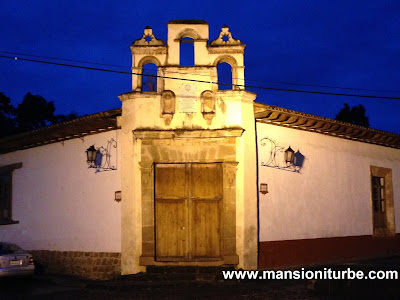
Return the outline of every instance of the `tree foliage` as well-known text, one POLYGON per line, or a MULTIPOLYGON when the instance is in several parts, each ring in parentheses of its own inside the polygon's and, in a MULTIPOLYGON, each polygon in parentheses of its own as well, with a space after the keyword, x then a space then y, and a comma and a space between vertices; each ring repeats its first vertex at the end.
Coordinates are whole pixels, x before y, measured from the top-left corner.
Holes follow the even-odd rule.
POLYGON ((21 104, 18 105, 17 109, 16 118, 18 127, 23 130, 36 129, 47 126, 53 123, 54 119, 54 115, 55 109, 54 102, 48 102, 41 96, 37 95, 33 95, 28 92, 25 96, 21 104))
POLYGON ((3 136, 8 134, 13 131, 14 126, 15 128, 15 123, 13 117, 15 114, 15 110, 16 110, 12 104, 11 103, 10 98, 9 98, 2 93, 0 91, 0 136, 3 136))
POLYGON ((339 112, 334 119, 345 122, 366 127, 369 127, 369 120, 367 116, 365 115, 366 111, 365 107, 361 104, 354 106, 351 109, 350 106, 346 103, 345 102, 344 106, 339 112))
POLYGON ((23 101, 16 107, 12 106, 10 99, 0 92, 0 138, 8 135, 36 129, 57 123, 74 119, 79 116, 75 113, 71 113, 67 115, 54 115, 55 107, 53 101, 47 101, 41 96, 32 94, 28 92, 23 99, 23 101))

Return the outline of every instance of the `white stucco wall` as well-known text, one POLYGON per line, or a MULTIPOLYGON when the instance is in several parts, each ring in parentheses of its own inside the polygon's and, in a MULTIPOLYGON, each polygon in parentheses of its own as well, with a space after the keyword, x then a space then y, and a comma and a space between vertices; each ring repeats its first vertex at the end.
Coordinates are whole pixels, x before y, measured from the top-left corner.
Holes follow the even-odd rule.
POLYGON ((0 238, 4 241, 14 242, 26 249, 35 250, 58 250, 67 251, 120 252, 121 246, 121 213, 120 209, 121 204, 114 201, 114 192, 121 190, 120 175, 120 147, 111 151, 111 163, 117 166, 117 170, 95 173, 95 169, 89 168, 86 162, 86 149, 93 145, 107 147, 107 141, 112 138, 118 142, 119 130, 114 130, 77 139, 68 140, 63 143, 55 143, 47 145, 0 155, 0 166, 22 162, 22 168, 13 171, 13 219, 20 222, 17 224, 0 226, 0 238))
MULTIPOLYGON (((268 183, 269 194, 259 194, 259 216, 260 226, 259 235, 260 241, 269 241, 367 235, 372 235, 373 231, 372 218, 370 165, 392 169, 396 233, 400 231, 400 150, 333 137, 321 134, 292 129, 261 123, 257 123, 259 183, 268 183), (297 173, 261 166, 261 162, 267 162, 269 155, 267 147, 260 145, 260 140, 265 137, 270 138, 285 149, 290 145, 295 152, 300 151, 305 157, 303 168, 297 173)), ((283 160, 283 156, 278 156, 276 161, 283 160)))

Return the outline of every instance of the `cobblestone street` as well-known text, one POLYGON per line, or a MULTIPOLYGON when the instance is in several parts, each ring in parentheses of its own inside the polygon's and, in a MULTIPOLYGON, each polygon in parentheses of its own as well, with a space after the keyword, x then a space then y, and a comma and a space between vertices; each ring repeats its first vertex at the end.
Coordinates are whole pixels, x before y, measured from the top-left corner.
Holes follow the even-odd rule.
MULTIPOLYGON (((71 276, 48 274, 37 275, 29 279, 0 279, 0 299, 94 299, 98 300, 105 299, 329 299, 400 299, 400 290, 399 279, 385 280, 264 280, 223 280, 221 276, 212 278, 211 273, 178 273, 170 274, 158 273, 139 274, 106 281, 100 281, 86 280, 71 276)), ((329 266, 324 267, 339 270, 349 268, 366 272, 370 270, 395 270, 400 271, 400 256, 391 258, 363 261, 329 266)), ((324 266, 321 266, 313 270, 322 270, 324 266)))
POLYGON ((110 299, 214 299, 322 299, 313 292, 306 289, 306 282, 267 282, 264 284, 248 282, 225 283, 188 283, 176 284, 169 282, 163 283, 137 284, 121 286, 98 286, 85 285, 80 286, 76 282, 73 284, 67 282, 63 283, 55 281, 55 283, 49 282, 43 282, 42 279, 34 279, 28 285, 26 281, 18 283, 24 285, 23 287, 9 286, 5 293, 3 292, 0 299, 110 299))

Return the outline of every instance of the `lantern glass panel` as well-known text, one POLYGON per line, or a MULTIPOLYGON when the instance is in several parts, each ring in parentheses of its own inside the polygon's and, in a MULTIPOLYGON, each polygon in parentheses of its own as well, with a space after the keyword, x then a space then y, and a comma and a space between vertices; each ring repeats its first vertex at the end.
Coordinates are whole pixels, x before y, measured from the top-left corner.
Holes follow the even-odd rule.
POLYGON ((286 163, 291 163, 289 164, 293 163, 294 157, 294 151, 292 150, 290 146, 289 147, 286 151, 285 150, 284 157, 286 163))
POLYGON ((94 162, 96 158, 96 155, 97 151, 94 147, 93 144, 92 146, 88 148, 86 152, 87 154, 87 161, 90 162, 94 162))

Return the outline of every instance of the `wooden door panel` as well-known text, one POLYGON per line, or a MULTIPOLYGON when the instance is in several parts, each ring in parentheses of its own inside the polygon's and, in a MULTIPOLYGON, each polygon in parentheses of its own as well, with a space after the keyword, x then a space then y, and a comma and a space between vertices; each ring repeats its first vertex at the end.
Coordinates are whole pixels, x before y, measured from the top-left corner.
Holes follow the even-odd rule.
POLYGON ((156 200, 156 254, 158 259, 161 260, 171 258, 185 258, 187 250, 186 242, 187 230, 186 207, 185 200, 175 199, 171 200, 156 200))
POLYGON ((200 200, 192 202, 191 238, 191 251, 190 251, 192 258, 208 257, 210 258, 215 257, 219 257, 221 253, 220 240, 221 225, 220 218, 220 201, 200 200))
POLYGON ((221 164, 217 164, 192 164, 191 169, 191 196, 198 198, 213 198, 218 196, 222 196, 222 169, 221 164))
POLYGON ((195 163, 191 164, 155 164, 155 209, 156 231, 156 260, 161 261, 176 261, 214 259, 221 257, 221 229, 222 185, 222 165, 218 163, 207 163, 201 164, 195 163))
POLYGON ((156 194, 156 198, 181 198, 186 196, 186 169, 184 164, 157 164, 155 170, 156 186, 155 184, 156 194))

